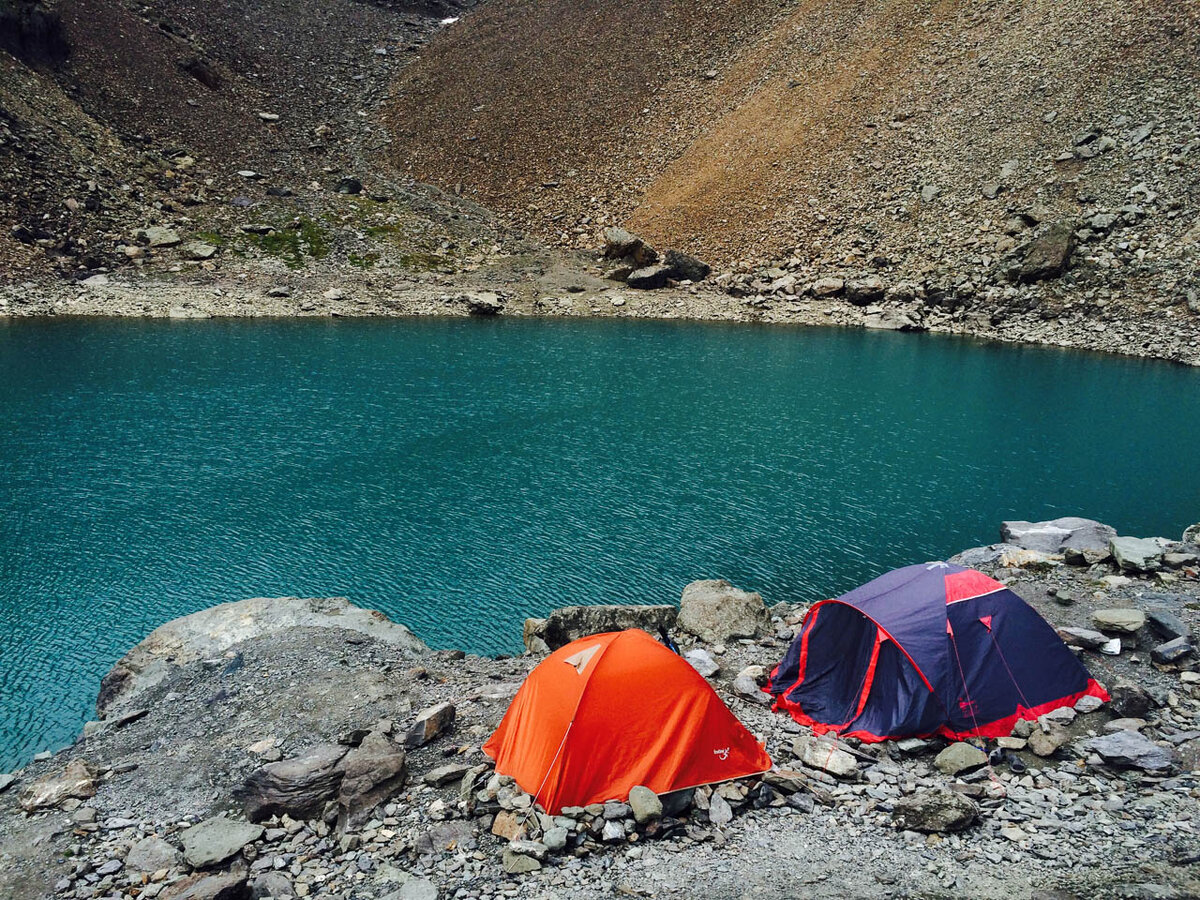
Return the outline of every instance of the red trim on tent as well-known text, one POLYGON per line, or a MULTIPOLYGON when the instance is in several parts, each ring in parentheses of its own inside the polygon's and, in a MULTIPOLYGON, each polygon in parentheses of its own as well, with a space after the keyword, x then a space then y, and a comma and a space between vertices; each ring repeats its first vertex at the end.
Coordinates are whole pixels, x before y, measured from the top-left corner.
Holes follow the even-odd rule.
POLYGON ((881 643, 884 638, 881 630, 877 630, 871 657, 858 704, 852 721, 860 716, 866 704, 874 680, 881 643))
POLYGON ((1024 719, 1033 720, 1055 709, 1073 705, 1084 696, 1094 696, 1106 703, 1110 700, 1109 693, 1094 679, 1089 678, 1086 688, 1076 693, 1028 709, 1020 705, 1016 712, 999 720, 981 725, 978 730, 956 732, 942 725, 933 732, 918 734, 877 735, 863 730, 842 731, 847 725, 836 726, 815 721, 805 714, 799 706, 780 695, 773 706, 776 711, 787 711, 800 724, 810 727, 816 735, 823 735, 832 732, 843 738, 856 738, 866 743, 875 743, 912 737, 926 738, 938 735, 954 740, 966 740, 972 738, 995 738, 1010 735, 1013 727, 1018 720, 1024 719))
POLYGON ((1003 585, 981 572, 969 569, 964 571, 944 576, 946 603, 950 604, 973 598, 1004 589, 1003 585))
MULTIPOLYGON (((826 600, 813 606, 802 623, 801 642, 801 651, 798 666, 797 680, 778 696, 782 697, 794 690, 802 683, 805 677, 808 651, 808 644, 812 630, 815 626, 820 607, 826 600)), ((768 681, 767 685, 761 689, 765 692, 769 692, 774 681, 768 681)), ((778 665, 772 673, 772 680, 778 669, 778 665)))

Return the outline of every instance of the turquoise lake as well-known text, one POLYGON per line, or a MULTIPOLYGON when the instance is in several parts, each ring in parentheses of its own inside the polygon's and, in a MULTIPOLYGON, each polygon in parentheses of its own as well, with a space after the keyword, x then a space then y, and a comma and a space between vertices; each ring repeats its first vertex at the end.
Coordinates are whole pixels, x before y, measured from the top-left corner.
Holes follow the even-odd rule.
POLYGON ((890 568, 995 541, 1000 520, 1078 514, 1107 521, 1124 534, 1176 536, 1199 517, 1200 371, 1167 364, 922 335, 704 324, 501 320, 9 321, 0 329, 0 771, 70 741, 93 712, 98 680, 119 657, 160 622, 221 602, 263 595, 346 596, 407 624, 431 645, 487 654, 520 650, 521 619, 568 603, 673 602, 691 579, 720 576, 774 601, 809 601, 839 593, 890 568))

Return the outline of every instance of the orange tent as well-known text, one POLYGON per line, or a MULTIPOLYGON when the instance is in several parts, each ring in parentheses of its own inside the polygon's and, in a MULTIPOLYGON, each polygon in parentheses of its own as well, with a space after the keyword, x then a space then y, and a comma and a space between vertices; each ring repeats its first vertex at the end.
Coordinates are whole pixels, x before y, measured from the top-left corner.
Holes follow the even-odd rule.
POLYGON ((631 787, 641 784, 659 794, 763 772, 771 767, 770 757, 692 666, 641 630, 633 629, 581 638, 555 651, 530 673, 483 751, 496 761, 496 772, 510 776, 550 814, 565 807, 627 798, 631 787))

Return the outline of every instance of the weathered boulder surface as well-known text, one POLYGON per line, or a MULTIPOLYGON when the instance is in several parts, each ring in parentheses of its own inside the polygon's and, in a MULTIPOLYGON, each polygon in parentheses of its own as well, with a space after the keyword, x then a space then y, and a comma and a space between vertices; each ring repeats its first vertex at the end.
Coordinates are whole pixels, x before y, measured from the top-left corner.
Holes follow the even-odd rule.
POLYGON ((681 280, 700 281, 707 277, 712 271, 711 266, 694 257, 676 250, 668 250, 664 259, 665 264, 672 270, 674 278, 681 280))
POLYGON ((1019 521, 1006 521, 1001 524, 1001 538, 1004 543, 1015 545, 1025 549, 1048 553, 1059 553, 1067 549, 1101 551, 1107 554, 1109 541, 1117 535, 1115 529, 1098 521, 1077 517, 1062 517, 1057 519, 1037 522, 1019 521))
POLYGON ((195 869, 219 864, 233 857, 246 845, 259 839, 264 834, 264 828, 260 825, 232 820, 220 815, 203 821, 181 832, 179 837, 182 844, 185 861, 195 869))
POLYGON ((835 741, 811 735, 801 735, 793 740, 792 751, 795 757, 807 767, 827 772, 837 778, 851 778, 858 772, 858 765, 854 756, 838 747, 835 741))
POLYGON ((682 594, 677 623, 680 628, 710 643, 722 642, 734 638, 752 638, 763 632, 769 623, 769 617, 761 596, 757 593, 740 590, 725 580, 699 580, 691 583, 685 587, 682 594))
POLYGON ((49 774, 30 785, 20 794, 19 803, 26 812, 55 807, 70 798, 85 799, 95 795, 98 770, 89 762, 79 759, 70 761, 60 772, 49 774))
POLYGON ((1110 707, 1116 716, 1127 718, 1145 718, 1150 711, 1159 706, 1146 690, 1139 685, 1124 678, 1118 678, 1109 690, 1110 698, 1110 707))
POLYGON ((1146 614, 1139 609, 1111 608, 1095 610, 1092 615, 1092 622, 1099 630, 1133 634, 1146 625, 1146 614))
POLYGON ((956 742, 942 750, 934 760, 934 766, 940 771, 948 775, 955 775, 976 769, 987 763, 987 754, 975 747, 964 742, 956 742))
POLYGON ((1137 573, 1156 571, 1161 568, 1163 554, 1172 543, 1163 538, 1141 538, 1120 536, 1111 538, 1109 545, 1110 552, 1122 571, 1137 573))
POLYGON ((326 803, 335 798, 341 786, 343 774, 339 764, 348 751, 346 747, 334 744, 322 744, 301 756, 269 764, 250 775, 240 793, 243 800, 246 817, 254 823, 276 815, 286 814, 298 819, 309 819, 320 815, 326 803))
POLYGON ((658 261, 658 253, 640 237, 620 227, 609 227, 604 230, 605 244, 604 255, 606 259, 626 260, 635 268, 650 266, 658 261))
POLYGON ((125 869, 132 874, 143 872, 151 873, 177 865, 180 858, 180 851, 172 844, 156 836, 149 836, 135 843, 130 849, 125 860, 125 869))
POLYGON ((665 265, 651 265, 639 268, 630 273, 626 279, 626 284, 632 288, 647 290, 659 289, 666 286, 669 280, 675 276, 675 271, 672 267, 665 265))
POLYGON ((969 827, 979 819, 979 808, 970 798, 951 791, 922 791, 896 801, 892 810, 893 819, 899 828, 927 833, 939 833, 959 831, 969 827))
POLYGON ((1024 283, 1030 283, 1059 276, 1068 269, 1076 244, 1074 229, 1069 223, 1056 223, 1045 232, 1029 243, 1025 250, 1018 272, 1018 280, 1024 283))
POLYGON ((1084 744, 1084 749, 1098 754, 1108 763, 1123 767, 1157 771, 1170 768, 1177 760, 1176 754, 1168 748, 1159 746, 1138 731, 1124 729, 1087 740, 1084 744))
POLYGON ((629 794, 629 804, 637 823, 644 824, 663 815, 663 805, 657 794, 649 788, 642 785, 632 787, 629 794))
POLYGON ((366 736, 359 746, 349 751, 343 759, 340 766, 344 774, 338 795, 340 828, 355 827, 364 822, 374 807, 389 798, 403 787, 407 779, 406 753, 383 733, 373 731, 366 736))
POLYGON ((420 747, 447 732, 453 727, 456 716, 456 710, 453 704, 446 702, 442 702, 429 707, 421 711, 405 736, 405 746, 410 749, 420 747))
POLYGON ((247 875, 238 873, 217 873, 215 874, 194 874, 170 885, 158 896, 163 900, 247 900, 250 896, 247 875))
POLYGON ((639 628, 655 636, 661 627, 669 631, 675 627, 678 611, 674 605, 630 605, 571 606, 555 609, 544 619, 527 619, 525 626, 525 646, 532 652, 553 651, 578 638, 594 634, 639 628), (538 641, 543 643, 544 647, 539 648, 538 641))
POLYGON ((431 651, 404 625, 393 622, 380 612, 357 607, 344 598, 286 598, 254 598, 215 606, 171 621, 158 628, 126 654, 102 680, 97 706, 100 717, 105 717, 114 706, 127 703, 146 689, 160 682, 176 669, 193 661, 218 657, 235 644, 293 627, 339 628, 358 632, 393 645, 407 654, 424 656, 431 651))

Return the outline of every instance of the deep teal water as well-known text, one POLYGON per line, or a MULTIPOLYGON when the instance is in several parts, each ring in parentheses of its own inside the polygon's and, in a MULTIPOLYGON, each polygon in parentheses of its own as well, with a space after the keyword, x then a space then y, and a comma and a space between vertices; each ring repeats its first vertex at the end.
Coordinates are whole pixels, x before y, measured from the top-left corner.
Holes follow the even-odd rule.
POLYGON ((407 623, 431 645, 491 654, 519 649, 521 618, 571 603, 672 601, 693 578, 724 577, 773 601, 811 600, 838 593, 891 567, 993 541, 1001 519, 1081 514, 1112 523, 1124 533, 1177 535, 1199 516, 1200 372, 1166 364, 892 333, 659 323, 503 321, 17 321, 0 330, 0 770, 72 739, 91 712, 98 681, 116 659, 162 621, 220 602, 261 595, 344 595, 407 623))

